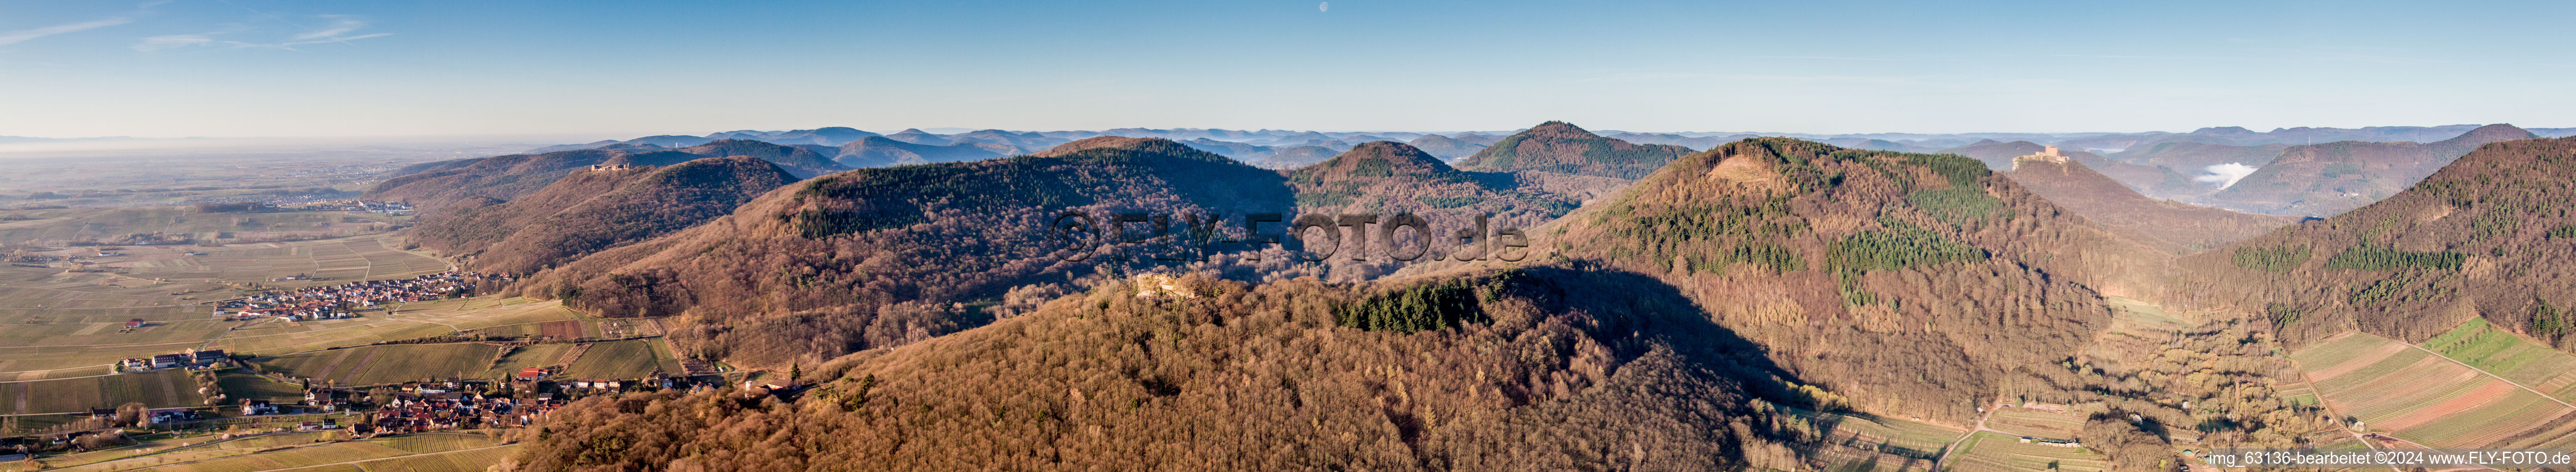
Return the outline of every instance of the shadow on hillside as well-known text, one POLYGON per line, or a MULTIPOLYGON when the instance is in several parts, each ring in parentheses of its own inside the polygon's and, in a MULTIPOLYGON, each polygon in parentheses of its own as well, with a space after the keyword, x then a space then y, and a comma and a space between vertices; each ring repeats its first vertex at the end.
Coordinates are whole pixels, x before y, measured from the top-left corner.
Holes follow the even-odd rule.
POLYGON ((1603 267, 1570 268, 1549 266, 1520 269, 1522 273, 1551 282, 1568 309, 1579 309, 1595 314, 1603 338, 1627 340, 1616 347, 1621 358, 1633 359, 1659 344, 1668 345, 1689 364, 1741 382, 1748 392, 1776 403, 1803 405, 1808 403, 1790 387, 1790 383, 1806 383, 1768 359, 1767 349, 1714 322, 1695 303, 1672 286, 1651 276, 1603 267))

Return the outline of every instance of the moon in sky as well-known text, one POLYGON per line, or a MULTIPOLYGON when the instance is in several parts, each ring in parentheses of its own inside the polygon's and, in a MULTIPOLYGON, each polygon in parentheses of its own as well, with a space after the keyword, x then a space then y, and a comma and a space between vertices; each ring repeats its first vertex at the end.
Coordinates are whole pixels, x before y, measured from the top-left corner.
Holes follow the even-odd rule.
POLYGON ((1327 12, 1329 7, 1329 2, 1320 2, 1318 8, 1319 12, 1327 12))

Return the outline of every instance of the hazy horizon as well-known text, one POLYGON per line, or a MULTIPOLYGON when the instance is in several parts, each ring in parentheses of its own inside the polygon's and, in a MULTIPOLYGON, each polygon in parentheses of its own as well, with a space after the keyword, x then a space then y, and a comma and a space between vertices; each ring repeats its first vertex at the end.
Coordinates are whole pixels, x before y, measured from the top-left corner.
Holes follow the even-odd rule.
POLYGON ((371 4, 257 0, 157 0, 142 2, 14 2, 0 6, 1 136, 279 136, 620 135, 653 130, 956 127, 1062 131, 1121 127, 1336 130, 1509 129, 1553 119, 1618 130, 1790 130, 1801 133, 2111 132, 2241 126, 2252 129, 2504 122, 2529 127, 2576 126, 2554 110, 2576 108, 2576 51, 2488 46, 2571 43, 2576 33, 2556 25, 2576 4, 2532 1, 2469 5, 2353 4, 2069 4, 1875 5, 1509 2, 1335 3, 1327 10, 1310 1, 932 5, 808 2, 750 5, 655 2, 371 4))

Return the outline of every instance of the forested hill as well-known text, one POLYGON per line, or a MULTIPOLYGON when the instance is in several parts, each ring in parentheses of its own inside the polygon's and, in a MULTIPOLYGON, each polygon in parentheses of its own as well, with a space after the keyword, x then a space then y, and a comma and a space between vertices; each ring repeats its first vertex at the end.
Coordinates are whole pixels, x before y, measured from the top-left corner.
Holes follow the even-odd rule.
MULTIPOLYGON (((974 242, 1025 237, 973 228, 1023 227, 1002 212, 932 202, 1161 198, 1185 206, 1217 193, 1186 185, 1262 172, 1161 139, 1078 142, 1050 156, 852 171, 780 189, 727 218, 648 243, 605 253, 521 284, 606 313, 690 310, 704 324, 673 330, 684 349, 752 365, 775 365, 795 354, 887 345, 800 369, 817 386, 785 404, 724 390, 590 399, 552 415, 515 461, 532 470, 800 470, 854 465, 903 469, 1123 470, 1293 470, 1357 466, 1377 470, 1803 470, 1815 465, 1786 446, 1821 448, 1832 425, 1790 419, 1779 404, 1973 425, 1979 407, 2007 398, 2104 406, 2081 433, 2121 471, 2146 471, 2172 462, 2171 448, 2127 416, 2187 419, 2192 413, 2108 391, 2129 379, 2079 376, 2081 350, 2110 323, 2099 287, 2121 286, 2122 261, 2153 259, 2153 251, 2088 225, 1962 156, 1850 150, 1809 142, 1764 137, 1681 158, 1617 196, 1540 229, 1543 254, 1518 267, 1463 266, 1354 283, 1285 280, 1250 286, 1195 274, 1110 276, 1013 316, 939 337, 973 320, 942 307, 1015 284, 1040 285, 1089 267, 988 262, 1007 248, 974 242), (1149 189, 1153 194, 1096 196, 1056 186, 1149 189), (1001 223, 956 229, 912 214, 1001 223)), ((1270 184, 1286 186, 1456 175, 1408 146, 1374 142, 1270 184)))
POLYGON ((1641 145, 1600 136, 1563 121, 1549 121, 1505 138, 1458 162, 1457 167, 1463 170, 1490 172, 1536 171, 1627 179, 1641 178, 1680 156, 1692 152, 1689 148, 1673 145, 1641 145))
POLYGON ((1579 204, 1565 197, 1520 187, 1512 174, 1461 171, 1410 145, 1388 141, 1367 142, 1331 159, 1290 172, 1289 181, 1297 194, 1299 212, 1333 213, 1408 213, 1439 217, 1486 215, 1533 227, 1571 211, 1579 204))
POLYGON ((1279 212, 1294 204, 1282 175, 1162 139, 1096 138, 1063 145, 1067 150, 1013 158, 846 171, 783 187, 742 206, 731 215, 666 236, 607 251, 538 274, 516 286, 529 296, 565 299, 570 306, 589 312, 621 316, 690 314, 694 326, 674 331, 673 340, 690 354, 748 365, 783 365, 798 356, 832 356, 869 347, 896 345, 985 323, 994 311, 987 306, 961 306, 955 301, 1051 299, 1051 287, 1094 272, 1093 266, 1111 255, 1070 263, 1051 256, 1066 245, 1050 230, 1060 212, 1078 208, 1104 219, 1117 212, 1223 214, 1279 212), (1003 293, 1025 285, 1027 294, 1003 293))
POLYGON ((594 165, 670 165, 701 158, 745 155, 766 160, 801 178, 847 169, 810 150, 756 141, 740 140, 719 140, 698 146, 637 152, 603 149, 589 149, 530 155, 510 155, 445 161, 405 167, 362 194, 362 199, 408 201, 426 211, 471 197, 508 201, 538 191, 575 170, 594 165))
MULTIPOLYGON (((851 168, 834 163, 830 156, 800 147, 782 145, 759 141, 735 139, 723 139, 696 146, 675 149, 668 151, 703 157, 748 156, 765 160, 776 164, 801 179, 851 168)), ((630 157, 633 163, 641 164, 662 165, 673 159, 684 161, 695 157, 657 155, 653 153, 641 153, 630 157)))
POLYGON ((731 213, 739 204, 798 179, 772 163, 747 156, 697 159, 667 166, 642 166, 577 171, 530 195, 508 202, 475 197, 423 214, 409 238, 416 243, 451 256, 465 257, 475 269, 528 273, 598 251, 648 239, 731 213))
POLYGON ((406 201, 429 212, 451 202, 477 197, 495 200, 509 200, 541 189, 575 169, 599 164, 628 153, 612 150, 574 150, 532 155, 510 155, 436 162, 406 167, 363 193, 361 198, 376 200, 406 201))
POLYGON ((973 143, 963 143, 939 146, 917 144, 876 136, 867 136, 840 146, 835 161, 850 168, 860 168, 977 160, 1000 157, 1004 154, 984 149, 973 143))
POLYGON ((2355 330, 2411 341, 2422 341, 2474 316, 2565 350, 2576 346, 2567 309, 2576 299, 2576 207, 2576 138, 2511 140, 2483 145, 2393 196, 2343 214, 2282 229, 2239 243, 2234 247, 2184 259, 2184 276, 2164 298, 2203 306, 2264 312, 2295 343, 2355 330))
POLYGON ((1802 461, 1770 438, 1817 431, 1817 425, 1779 423, 1757 412, 1746 389, 1771 388, 1761 358, 1692 311, 1674 290, 1635 275, 1541 267, 1517 271, 1350 285, 1292 281, 1251 286, 1199 278, 1116 280, 985 327, 884 350, 873 350, 803 369, 814 387, 793 404, 737 397, 727 389, 590 399, 551 414, 516 460, 522 470, 1225 470, 1531 471, 1801 469, 1802 461))
POLYGON ((2492 142, 2533 138, 2533 133, 2504 123, 2481 127, 2450 139, 2430 143, 2396 142, 2388 143, 2349 141, 2288 147, 2267 165, 2208 198, 2213 205, 2244 211, 2322 217, 2343 213, 2389 196, 2412 185, 2461 156, 2492 142))
POLYGON ((2192 253, 2225 246, 2300 221, 2298 217, 2252 214, 2150 198, 2068 157, 2024 156, 2018 159, 2007 173, 2015 182, 2055 204, 2085 218, 2090 222, 2140 241, 2155 243, 2160 250, 2177 254, 2192 253))
POLYGON ((1563 258, 1599 261, 1605 268, 1647 274, 1680 289, 1720 325, 1760 345, 1781 366, 1869 411, 1968 425, 1979 404, 2014 384, 2050 375, 2051 363, 2076 354, 2109 320, 2103 292, 2124 293, 2139 289, 2133 275, 2164 263, 2155 251, 2087 224, 1969 158, 1948 154, 1919 154, 1849 149, 1783 138, 1754 138, 1684 157, 1604 204, 1589 206, 1561 220, 1544 243, 1563 258))

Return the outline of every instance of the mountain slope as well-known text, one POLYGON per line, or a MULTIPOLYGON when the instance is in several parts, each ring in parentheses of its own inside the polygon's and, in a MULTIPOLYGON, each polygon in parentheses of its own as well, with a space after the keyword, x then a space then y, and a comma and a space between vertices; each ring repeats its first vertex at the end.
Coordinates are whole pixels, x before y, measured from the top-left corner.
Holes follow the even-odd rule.
POLYGON ((2576 279, 2567 268, 2576 266, 2576 218, 2566 211, 2576 207, 2576 138, 2517 140, 2486 144, 2392 196, 2345 213, 2283 229, 2183 261, 2185 272, 2195 276, 2177 280, 2168 297, 2215 308, 2227 308, 2267 314, 2288 340, 2304 343, 2355 330, 2412 342, 2424 340, 2474 316, 2565 350, 2576 346, 2569 336, 2571 321, 2561 308, 2576 302, 2576 279))
POLYGON ((837 146, 866 137, 877 136, 879 134, 846 127, 826 127, 810 130, 794 130, 767 137, 760 140, 778 144, 812 144, 826 146, 837 146))
POLYGON ((1769 357, 1805 383, 1823 386, 1865 411, 1886 415, 1923 417, 1951 424, 1971 424, 1978 405, 2030 370, 2073 354, 2109 321, 2103 294, 2139 290, 2131 275, 2162 258, 2144 246, 2100 231, 1973 161, 1953 155, 1854 150, 1783 138, 1755 138, 1685 157, 1628 189, 1613 201, 1587 207, 1560 220, 1543 246, 1562 258, 1599 261, 1608 268, 1647 274, 1680 288, 1721 325, 1768 349, 1769 357))
POLYGON ((2226 189, 2210 196, 2209 204, 2249 212, 2326 217, 2363 206, 2407 188, 2457 158, 2487 143, 2535 137, 2530 132, 2505 124, 2497 124, 2478 128, 2448 140, 2430 143, 2349 141, 2289 147, 2276 159, 2226 189))
POLYGON ((1761 387, 1734 380, 1762 367, 1723 332, 1689 313, 1677 293, 1636 277, 1534 267, 1523 271, 1344 286, 1298 281, 1251 287, 1203 279, 1116 281, 985 327, 895 348, 860 353, 805 371, 816 386, 791 405, 736 397, 724 390, 687 394, 680 391, 589 399, 552 414, 515 461, 525 470, 1218 470, 1683 470, 1800 469, 1801 461, 1767 437, 1799 427, 1761 414, 1745 391, 1761 387), (1442 308, 1422 314, 1444 327, 1418 331, 1368 323, 1365 314, 1397 309, 1409 298, 1436 299, 1442 308))
POLYGON ((2300 221, 2296 217, 2250 214, 2150 198, 2069 158, 2045 156, 2023 156, 2006 174, 2023 187, 2055 204, 2115 232, 2134 236, 2136 240, 2162 242, 2162 249, 2179 253, 2222 247, 2300 221))
POLYGON ((1572 211, 1580 202, 1534 189, 1523 189, 1512 174, 1459 171, 1436 157, 1411 146, 1390 141, 1376 141, 1363 144, 1323 162, 1294 170, 1287 179, 1296 194, 1298 213, 1359 213, 1382 214, 1409 213, 1426 217, 1433 228, 1471 227, 1474 216, 1485 215, 1497 224, 1530 228, 1572 211))
POLYGON ((826 357, 863 348, 901 344, 983 323, 992 313, 950 303, 1000 299, 1004 291, 1021 285, 1059 283, 1087 274, 1115 253, 1068 262, 1052 225, 1064 210, 1085 210, 1098 221, 1119 212, 1222 214, 1277 212, 1292 205, 1281 175, 1165 140, 1103 137, 1069 143, 1054 151, 1013 158, 857 170, 833 174, 778 189, 741 206, 734 214, 663 237, 603 252, 534 276, 517 285, 527 295, 563 299, 577 309, 612 316, 689 314, 694 325, 672 338, 694 355, 746 365, 778 365, 800 355, 826 357))
POLYGON ((1409 145, 1445 160, 1453 161, 1474 155, 1487 146, 1445 136, 1433 134, 1420 137, 1408 142, 1409 145))
POLYGON ((406 201, 426 211, 460 200, 478 198, 505 201, 539 190, 575 169, 604 163, 629 154, 622 151, 594 150, 574 150, 531 155, 510 155, 425 163, 397 170, 394 175, 362 193, 361 198, 373 200, 406 201))
POLYGON ((2252 146, 2242 146, 2187 142, 2167 142, 2145 147, 2128 149, 2107 157, 2120 161, 2195 171, 2214 165, 2234 163, 2255 167, 2265 166, 2278 157, 2289 145, 2276 143, 2252 146))
POLYGON ((884 137, 898 141, 915 144, 931 146, 947 146, 955 143, 936 134, 928 133, 918 129, 906 129, 893 134, 884 135, 884 137))
POLYGON ((1194 138, 1186 141, 1179 141, 1194 148, 1247 162, 1255 162, 1267 157, 1272 154, 1272 148, 1237 142, 1213 140, 1206 138, 1194 138))
POLYGON ((525 274, 604 249, 642 241, 730 213, 738 204, 798 179, 774 164, 746 156, 720 158, 704 158, 658 168, 647 166, 578 171, 535 193, 518 200, 455 206, 422 216, 419 226, 411 233, 411 239, 425 247, 468 258, 474 268, 525 274))
POLYGON ((673 149, 668 152, 697 156, 667 156, 644 153, 634 154, 628 157, 626 163, 645 165, 667 165, 663 160, 675 160, 667 163, 683 162, 700 157, 750 156, 777 164, 783 169, 801 178, 807 178, 848 169, 832 161, 830 157, 809 149, 752 140, 729 139, 713 141, 702 145, 673 149))
POLYGON ((1564 122, 1550 121, 1505 138, 1477 153, 1458 162, 1458 169, 1483 172, 1538 171, 1628 179, 1636 179, 1653 172, 1679 156, 1690 153, 1688 148, 1670 145, 1640 145, 1603 137, 1564 122))
POLYGON ((839 164, 853 168, 862 168, 978 160, 1002 157, 1001 153, 994 152, 972 143, 949 145, 926 145, 900 141, 886 137, 870 136, 839 146, 839 154, 833 159, 839 164))
POLYGON ((1252 163, 1257 166, 1274 169, 1291 169, 1308 166, 1325 161, 1340 153, 1326 146, 1302 145, 1287 147, 1274 147, 1270 155, 1252 163))

